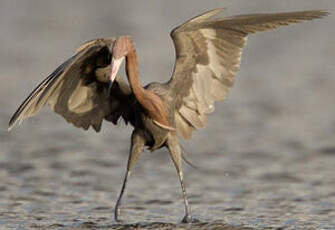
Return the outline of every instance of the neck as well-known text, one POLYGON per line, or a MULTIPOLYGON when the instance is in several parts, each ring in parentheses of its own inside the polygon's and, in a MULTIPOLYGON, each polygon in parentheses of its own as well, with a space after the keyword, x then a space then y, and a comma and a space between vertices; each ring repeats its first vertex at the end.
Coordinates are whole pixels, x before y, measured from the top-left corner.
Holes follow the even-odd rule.
POLYGON ((137 99, 140 101, 143 97, 145 93, 145 89, 144 89, 140 80, 139 75, 138 59, 137 54, 134 48, 133 47, 126 57, 126 70, 128 78, 128 80, 130 84, 130 86, 137 99))
POLYGON ((126 57, 126 70, 130 86, 135 96, 138 101, 146 111, 148 115, 156 124, 165 129, 174 130, 174 129, 170 127, 166 105, 160 97, 156 94, 143 88, 140 80, 139 75, 138 59, 136 51, 133 44, 131 42, 131 48, 128 53, 126 57))

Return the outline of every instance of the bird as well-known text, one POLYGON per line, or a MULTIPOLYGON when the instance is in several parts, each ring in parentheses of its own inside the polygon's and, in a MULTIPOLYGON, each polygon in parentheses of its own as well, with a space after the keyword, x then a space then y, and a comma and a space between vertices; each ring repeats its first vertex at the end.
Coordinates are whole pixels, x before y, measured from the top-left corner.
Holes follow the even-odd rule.
POLYGON ((114 221, 120 221, 121 200, 127 185, 127 181, 138 158, 146 147, 151 151, 163 148, 167 148, 177 171, 182 191, 185 211, 181 222, 189 223, 197 220, 192 217, 185 186, 182 165, 186 155, 179 139, 190 140, 194 131, 204 127, 207 123, 207 116, 215 110, 214 103, 225 99, 228 92, 234 84, 236 72, 240 69, 242 51, 246 44, 248 36, 257 32, 273 30, 279 27, 304 21, 321 18, 330 14, 324 10, 316 10, 278 13, 240 15, 228 17, 217 16, 225 9, 219 8, 204 13, 189 20, 172 30, 170 34, 174 44, 176 57, 173 74, 166 82, 154 82, 143 86, 139 74, 138 57, 134 42, 130 36, 111 37, 94 39, 83 44, 76 50, 75 54, 62 64, 35 88, 14 113, 9 122, 9 131, 18 122, 37 114, 45 104, 49 104, 52 110, 64 117, 67 122, 71 123, 76 127, 86 130, 91 127, 99 133, 103 120, 117 124, 121 120, 133 127, 126 171, 114 211, 114 221), (126 80, 119 74, 123 61, 125 61, 125 68, 126 80))

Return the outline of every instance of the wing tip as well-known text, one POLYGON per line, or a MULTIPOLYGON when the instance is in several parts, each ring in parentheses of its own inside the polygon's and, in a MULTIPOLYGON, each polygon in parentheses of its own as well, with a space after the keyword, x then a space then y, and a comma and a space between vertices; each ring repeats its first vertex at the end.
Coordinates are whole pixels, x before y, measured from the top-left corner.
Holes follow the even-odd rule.
POLYGON ((307 14, 310 14, 311 19, 316 19, 325 17, 330 15, 330 12, 326 10, 322 9, 323 10, 318 10, 306 11, 307 14))
POLYGON ((13 128, 15 125, 17 121, 17 120, 14 115, 10 120, 8 124, 8 128, 7 131, 10 132, 13 128))
POLYGON ((321 17, 320 15, 320 18, 330 16, 331 14, 329 11, 325 10, 321 10, 320 13, 321 17))
POLYGON ((322 9, 323 10, 313 10, 297 12, 288 12, 294 14, 296 13, 300 13, 300 19, 305 20, 309 20, 320 19, 330 15, 330 12, 326 10, 322 9))

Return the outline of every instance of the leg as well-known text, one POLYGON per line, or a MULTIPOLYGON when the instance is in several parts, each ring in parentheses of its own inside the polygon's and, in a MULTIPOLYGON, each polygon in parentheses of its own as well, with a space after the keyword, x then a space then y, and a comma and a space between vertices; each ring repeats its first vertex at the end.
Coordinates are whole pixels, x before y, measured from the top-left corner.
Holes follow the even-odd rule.
POLYGON ((185 207, 185 215, 182 220, 183 223, 189 223, 194 221, 196 221, 192 219, 190 210, 189 206, 185 187, 183 178, 182 165, 182 149, 176 136, 174 135, 170 135, 168 139, 167 144, 170 154, 178 173, 180 182, 183 194, 184 203, 185 207))
POLYGON ((125 191, 128 177, 130 174, 131 170, 135 164, 136 161, 140 155, 143 151, 145 140, 144 136, 141 131, 134 130, 132 134, 131 141, 130 151, 127 165, 127 169, 123 183, 122 188, 116 203, 114 213, 114 217, 115 221, 119 221, 118 216, 120 212, 120 208, 119 208, 124 191, 125 191))

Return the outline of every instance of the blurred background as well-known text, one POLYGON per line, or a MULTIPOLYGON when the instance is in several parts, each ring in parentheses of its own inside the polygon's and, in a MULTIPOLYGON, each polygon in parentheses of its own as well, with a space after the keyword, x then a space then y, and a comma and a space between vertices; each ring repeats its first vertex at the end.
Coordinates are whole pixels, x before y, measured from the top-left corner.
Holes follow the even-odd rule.
MULTIPOLYGON (((335 0, 261 0, 191 1, 181 0, 112 1, 106 0, 96 1, 84 0, 80 1, 0 0, 0 68, 1 72, 0 103, 0 229, 19 228, 71 228, 84 227, 90 224, 96 227, 114 226, 113 212, 116 199, 120 189, 127 161, 131 128, 124 125, 115 126, 105 122, 100 133, 75 128, 47 107, 38 115, 28 120, 8 133, 7 124, 15 110, 35 86, 73 53, 81 43, 99 37, 131 35, 136 44, 143 83, 167 80, 171 76, 175 58, 173 43, 169 36, 171 30, 188 19, 211 9, 225 7, 224 16, 241 14, 323 9, 333 13, 335 9, 335 0)), ((215 113, 210 116, 208 126, 194 134, 192 141, 183 143, 190 161, 207 171, 201 171, 185 166, 185 178, 193 215, 204 223, 260 228, 277 227, 288 229, 335 229, 335 223, 335 65, 334 14, 326 18, 250 36, 242 60, 241 70, 236 77, 236 83, 224 103, 217 103, 215 113)), ((138 161, 128 185, 121 216, 128 223, 145 222, 144 228, 154 221, 176 223, 181 220, 184 210, 178 178, 167 151, 161 150, 152 153, 145 151, 138 161)))

